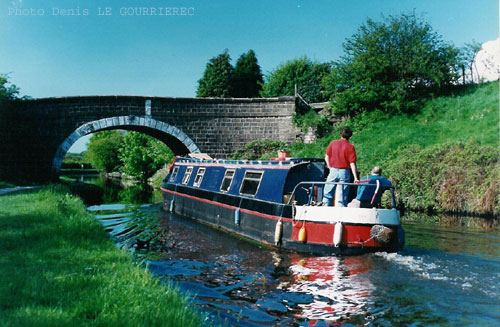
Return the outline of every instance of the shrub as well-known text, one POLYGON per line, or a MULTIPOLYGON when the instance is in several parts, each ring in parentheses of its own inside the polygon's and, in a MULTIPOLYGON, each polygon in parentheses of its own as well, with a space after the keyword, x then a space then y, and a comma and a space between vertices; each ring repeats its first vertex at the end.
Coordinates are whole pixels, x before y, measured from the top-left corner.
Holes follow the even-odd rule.
POLYGON ((301 128, 302 132, 307 132, 308 128, 311 127, 315 129, 317 137, 321 137, 333 130, 333 127, 330 125, 326 116, 318 114, 313 110, 309 110, 307 113, 303 114, 296 113, 293 117, 293 123, 300 128, 301 128))
POLYGON ((277 156, 277 151, 286 147, 286 143, 278 141, 268 140, 258 140, 248 143, 246 146, 234 153, 231 159, 237 160, 242 159, 256 160, 257 159, 267 159, 274 156, 277 156))
POLYGON ((387 162, 387 174, 396 187, 399 205, 405 208, 430 212, 467 213, 485 215, 498 215, 500 211, 500 169, 498 157, 498 149, 491 146, 483 146, 473 141, 466 142, 445 143, 426 148, 414 145, 400 147, 387 162))

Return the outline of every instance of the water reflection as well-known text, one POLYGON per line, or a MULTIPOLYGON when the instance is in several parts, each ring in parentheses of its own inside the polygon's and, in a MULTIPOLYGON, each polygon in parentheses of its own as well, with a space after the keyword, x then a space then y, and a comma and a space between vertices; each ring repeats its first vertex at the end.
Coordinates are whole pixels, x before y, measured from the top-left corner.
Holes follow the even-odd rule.
POLYGON ((298 292, 311 295, 310 302, 298 305, 296 316, 310 320, 321 320, 325 323, 330 323, 342 321, 357 315, 365 316, 368 312, 367 306, 373 302, 372 292, 376 289, 369 277, 368 273, 372 266, 372 256, 334 257, 307 257, 293 256, 290 269, 293 275, 293 280, 290 285, 285 288, 288 292, 298 292))
POLYGON ((79 195, 84 201, 88 205, 107 203, 122 203, 137 204, 152 203, 158 200, 158 194, 154 192, 153 188, 147 184, 133 184, 129 183, 125 184, 122 180, 114 178, 107 178, 106 176, 98 174, 86 174, 66 175, 63 177, 68 183, 73 193, 79 195))
POLYGON ((405 222, 408 247, 401 253, 382 253, 345 257, 315 257, 279 251, 251 244, 190 220, 162 212, 159 205, 118 205, 114 204, 89 207, 119 246, 134 252, 160 280, 174 283, 183 291, 191 295, 194 303, 208 313, 215 325, 230 326, 406 326, 457 326, 495 325, 500 322, 499 304, 500 292, 500 237, 497 230, 476 231, 461 224, 445 226, 411 222, 405 222))

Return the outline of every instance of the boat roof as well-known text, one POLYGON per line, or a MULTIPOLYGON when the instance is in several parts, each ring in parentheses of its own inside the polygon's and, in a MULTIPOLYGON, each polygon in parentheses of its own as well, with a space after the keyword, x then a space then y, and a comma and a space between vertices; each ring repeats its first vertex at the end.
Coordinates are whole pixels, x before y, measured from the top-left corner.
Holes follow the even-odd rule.
POLYGON ((192 165, 215 166, 223 166, 229 168, 252 168, 259 165, 259 168, 268 168, 279 167, 290 168, 299 164, 314 162, 322 162, 324 159, 312 158, 288 158, 285 160, 251 160, 243 159, 239 160, 225 159, 203 159, 184 157, 179 157, 175 160, 175 164, 180 165, 192 165))

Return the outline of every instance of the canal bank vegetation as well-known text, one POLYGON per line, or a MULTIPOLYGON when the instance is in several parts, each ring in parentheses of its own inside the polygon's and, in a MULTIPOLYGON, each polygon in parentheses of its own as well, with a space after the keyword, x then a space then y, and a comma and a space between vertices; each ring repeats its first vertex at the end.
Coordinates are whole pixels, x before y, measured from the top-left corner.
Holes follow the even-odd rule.
MULTIPOLYGON (((358 166, 361 176, 367 175, 375 164, 383 167, 383 174, 394 182, 397 190, 398 206, 403 209, 422 211, 429 213, 449 213, 475 215, 500 218, 500 184, 498 91, 499 81, 482 84, 457 87, 455 92, 426 100, 420 110, 413 113, 391 114, 380 111, 366 112, 350 118, 346 118, 328 133, 312 144, 296 143, 288 146, 292 157, 311 157, 322 158, 326 148, 331 141, 339 138, 338 130, 340 126, 349 126, 355 131, 350 141, 355 145, 358 157, 358 166)), ((244 149, 247 154, 258 153, 263 146, 257 143, 255 151, 251 147, 244 149)), ((277 154, 265 152, 260 158, 265 159, 277 154)))
POLYGON ((92 165, 86 157, 85 151, 80 153, 68 153, 66 154, 62 163, 61 170, 75 170, 88 169, 92 169, 92 165))
POLYGON ((134 261, 130 254, 116 247, 102 227, 86 209, 81 200, 71 195, 62 186, 49 186, 29 193, 0 196, 0 272, 2 279, 0 286, 0 320, 3 326, 180 326, 202 326, 204 318, 192 309, 186 296, 181 295, 172 287, 155 280, 145 267, 134 261))

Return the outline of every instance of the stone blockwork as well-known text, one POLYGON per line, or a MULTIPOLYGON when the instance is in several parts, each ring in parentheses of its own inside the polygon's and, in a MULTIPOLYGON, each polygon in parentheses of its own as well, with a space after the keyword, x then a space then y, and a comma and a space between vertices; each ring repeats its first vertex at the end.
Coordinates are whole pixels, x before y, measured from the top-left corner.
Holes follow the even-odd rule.
POLYGON ((288 142, 294 142, 298 130, 293 126, 291 117, 295 114, 296 101, 295 97, 289 97, 262 99, 177 98, 126 96, 88 96, 76 97, 48 98, 20 101, 7 110, 3 110, 0 123, 0 136, 4 141, 0 146, 0 175, 7 175, 13 173, 25 175, 31 178, 44 179, 58 170, 64 156, 73 143, 82 136, 102 130, 117 129, 135 130, 154 136, 168 145, 177 154, 182 155, 192 152, 204 152, 216 158, 226 158, 250 141, 261 139, 270 139, 288 142))

